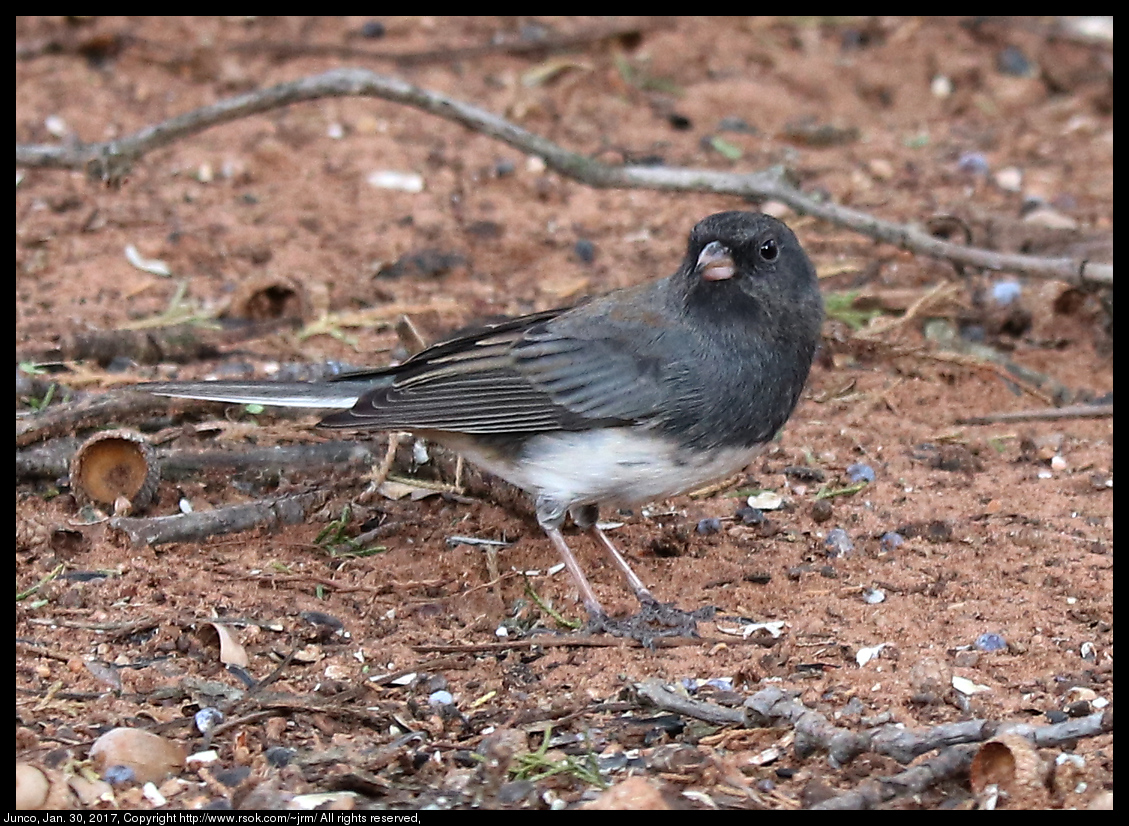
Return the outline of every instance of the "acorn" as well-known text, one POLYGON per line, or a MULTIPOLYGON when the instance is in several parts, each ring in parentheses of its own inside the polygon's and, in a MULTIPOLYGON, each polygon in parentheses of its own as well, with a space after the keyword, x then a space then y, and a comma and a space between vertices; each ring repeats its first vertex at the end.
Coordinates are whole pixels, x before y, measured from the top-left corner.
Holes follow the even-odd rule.
POLYGON ((258 322, 281 320, 305 322, 311 319, 314 312, 311 297, 301 284, 284 276, 269 274, 259 274, 245 279, 235 287, 224 314, 229 317, 258 322))
POLYGON ((97 433, 88 439, 78 448, 70 462, 70 475, 71 487, 80 498, 92 503, 113 508, 115 515, 135 514, 144 510, 153 500, 160 478, 160 469, 155 452, 145 437, 133 430, 121 429, 97 433))
POLYGON ((996 788, 1006 796, 1009 808, 1044 808, 1049 805, 1049 765, 1030 740, 1018 734, 1004 734, 984 743, 973 758, 969 773, 971 787, 978 797, 983 797, 991 791, 990 787, 996 788))

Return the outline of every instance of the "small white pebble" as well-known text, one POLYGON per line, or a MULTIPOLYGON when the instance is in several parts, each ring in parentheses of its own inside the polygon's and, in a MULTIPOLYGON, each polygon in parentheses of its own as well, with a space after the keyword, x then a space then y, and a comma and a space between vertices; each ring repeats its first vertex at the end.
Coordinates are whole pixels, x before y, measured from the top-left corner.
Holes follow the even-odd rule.
POLYGON ((868 604, 878 604, 884 601, 886 597, 884 593, 881 589, 872 588, 868 588, 863 591, 863 599, 868 604))
POLYGON ((932 80, 930 86, 931 92, 933 96, 940 99, 944 99, 950 96, 953 91, 953 84, 950 78, 944 75, 937 75, 932 80))
POLYGON ((125 247, 124 253, 127 261, 133 266, 139 270, 155 275, 163 277, 168 277, 173 273, 166 263, 158 259, 148 259, 144 258, 133 244, 130 244, 125 247))
POLYGON ((895 171, 893 164, 888 160, 884 158, 875 158, 868 162, 867 166, 870 173, 873 177, 880 181, 887 181, 894 177, 895 171))
POLYGON ((1049 207, 1040 207, 1025 215, 1023 222, 1053 229, 1069 230, 1078 229, 1078 222, 1071 217, 1049 207))
POLYGON ((424 180, 420 174, 390 170, 382 170, 371 173, 366 180, 372 187, 415 193, 423 192, 424 187, 424 180))
POLYGON ((61 138, 66 136, 70 131, 68 125, 62 117, 55 115, 50 115, 45 118, 44 125, 48 132, 55 137, 61 138))
POLYGON ((143 794, 145 798, 155 806, 163 806, 167 804, 167 800, 152 782, 146 782, 143 787, 143 794))
POLYGON ((762 491, 747 498, 747 506, 761 510, 775 510, 781 508, 783 504, 783 499, 780 494, 773 491, 762 491))
POLYGON ((788 205, 778 201, 766 201, 761 204, 761 212, 775 218, 782 219, 792 214, 792 209, 788 205))
POLYGON ((206 750, 189 755, 186 759, 186 765, 199 764, 206 764, 216 762, 219 758, 217 750, 206 750))
POLYGON ((887 643, 883 643, 878 645, 870 647, 864 647, 857 650, 856 657, 856 662, 860 667, 864 666, 873 659, 878 656, 887 643))
POLYGON ((1022 190, 1023 174, 1017 167, 1011 166, 1000 170, 995 177, 995 181, 998 187, 1003 190, 1009 192, 1018 192, 1022 190))
POLYGON ((969 695, 990 690, 988 686, 977 684, 966 678, 958 676, 953 676, 951 683, 954 688, 962 694, 969 695))

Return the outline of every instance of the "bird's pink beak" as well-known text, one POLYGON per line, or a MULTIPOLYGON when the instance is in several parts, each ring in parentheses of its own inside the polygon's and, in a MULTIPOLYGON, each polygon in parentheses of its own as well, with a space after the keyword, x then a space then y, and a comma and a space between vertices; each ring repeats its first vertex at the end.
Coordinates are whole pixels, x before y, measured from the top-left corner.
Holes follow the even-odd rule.
POLYGON ((697 270, 701 277, 706 280, 717 281, 729 279, 736 274, 736 266, 729 249, 718 241, 713 241, 705 246, 698 257, 697 270))

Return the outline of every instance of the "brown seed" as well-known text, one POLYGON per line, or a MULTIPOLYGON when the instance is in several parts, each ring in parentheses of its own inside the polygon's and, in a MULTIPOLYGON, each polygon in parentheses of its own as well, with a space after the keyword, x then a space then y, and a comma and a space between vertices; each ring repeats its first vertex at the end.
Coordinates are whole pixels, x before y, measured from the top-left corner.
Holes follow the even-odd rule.
POLYGON ((813 520, 818 523, 824 522, 830 519, 833 513, 833 507, 830 501, 826 499, 814 501, 811 507, 811 515, 813 520))

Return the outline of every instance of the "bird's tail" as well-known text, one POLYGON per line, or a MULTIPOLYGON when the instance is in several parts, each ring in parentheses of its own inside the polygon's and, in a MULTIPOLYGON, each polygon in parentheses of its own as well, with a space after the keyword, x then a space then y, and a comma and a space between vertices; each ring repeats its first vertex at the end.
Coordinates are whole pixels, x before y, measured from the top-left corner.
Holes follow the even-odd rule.
POLYGON ((379 385, 379 380, 368 379, 364 381, 310 382, 240 381, 236 380, 185 382, 159 382, 138 384, 134 389, 164 396, 244 404, 320 409, 350 409, 364 393, 379 385))

